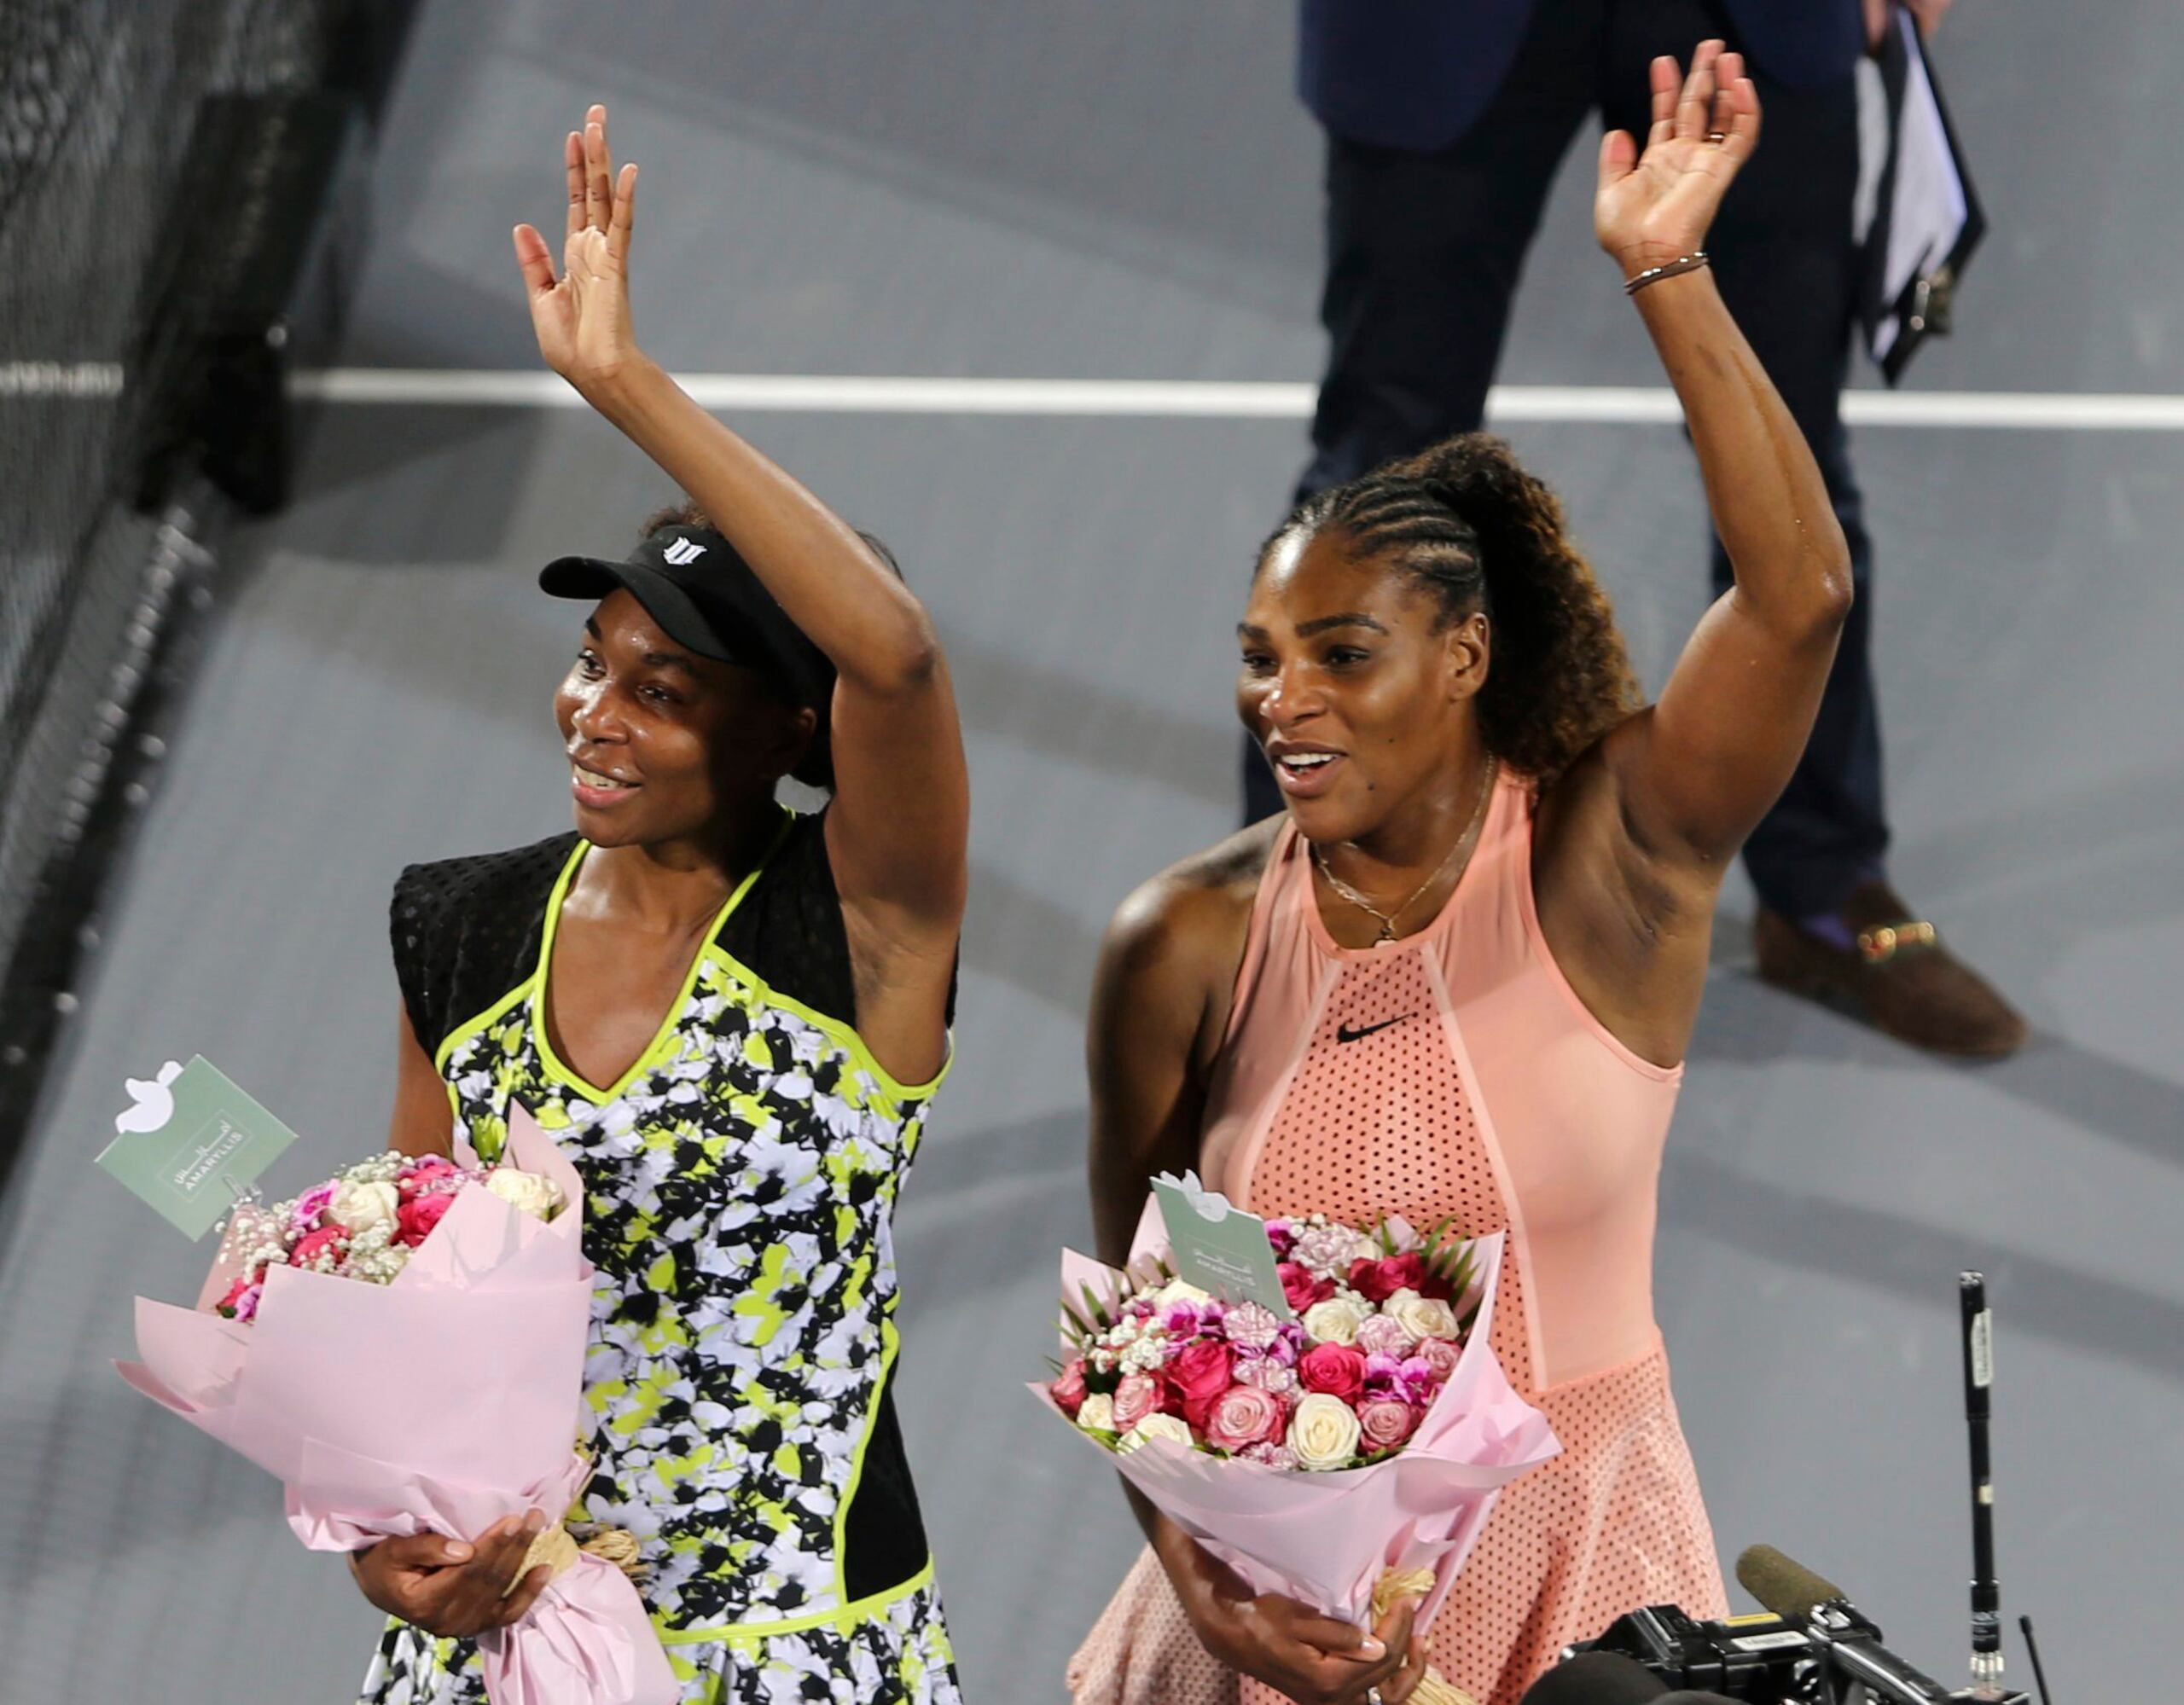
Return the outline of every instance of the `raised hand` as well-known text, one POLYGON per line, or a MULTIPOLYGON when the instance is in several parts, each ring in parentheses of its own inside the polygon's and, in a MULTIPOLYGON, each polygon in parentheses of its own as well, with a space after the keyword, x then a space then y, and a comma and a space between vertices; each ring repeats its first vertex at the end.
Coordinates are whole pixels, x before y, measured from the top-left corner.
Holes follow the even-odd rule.
POLYGON ((1759 97, 1740 55, 1712 39, 1699 44, 1687 77, 1670 56, 1658 57, 1651 65, 1652 123, 1642 154, 1629 131, 1612 131, 1602 140, 1595 205, 1595 231, 1600 243, 1623 264, 1626 278, 1700 249, 1724 192, 1757 144, 1760 126, 1759 97))
POLYGON ((606 107, 595 104, 589 110, 584 131, 568 133, 564 148, 568 204, 562 269, 557 279, 549 245, 537 228, 526 223, 514 228, 513 238, 542 357, 580 391, 613 380, 638 354, 631 323, 626 278, 638 167, 630 162, 614 173, 607 145, 606 107))

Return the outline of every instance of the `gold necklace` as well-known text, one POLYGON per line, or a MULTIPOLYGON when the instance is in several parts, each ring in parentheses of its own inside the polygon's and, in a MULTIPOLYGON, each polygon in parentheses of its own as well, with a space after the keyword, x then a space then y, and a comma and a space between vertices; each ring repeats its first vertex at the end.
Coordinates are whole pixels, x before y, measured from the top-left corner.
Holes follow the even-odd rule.
POLYGON ((1379 920, 1380 927, 1374 946, 1397 939, 1397 920, 1445 873, 1458 854, 1471 842, 1484 817, 1498 766, 1498 760, 1490 757, 1472 816, 1461 834, 1428 878, 1391 912, 1384 912, 1333 873, 1323 853, 1316 845, 1310 848, 1315 865, 1333 890, 1341 898, 1379 920))

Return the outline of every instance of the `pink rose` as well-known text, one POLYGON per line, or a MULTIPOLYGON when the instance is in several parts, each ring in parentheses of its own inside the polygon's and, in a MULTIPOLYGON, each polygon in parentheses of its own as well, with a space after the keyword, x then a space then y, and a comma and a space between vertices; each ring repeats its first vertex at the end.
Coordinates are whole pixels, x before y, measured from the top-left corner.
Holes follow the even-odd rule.
POLYGON ((1426 1338, 1416 1346, 1415 1357, 1426 1364, 1432 1377, 1436 1381, 1444 1381, 1453 1373, 1462 1354, 1462 1346, 1454 1341, 1440 1338, 1426 1338))
POLYGON ((396 1180, 398 1192, 405 1200, 425 1193, 442 1180, 454 1176, 458 1170, 449 1158, 436 1155, 429 1155, 421 1157, 404 1168, 396 1180))
POLYGON ((1306 1352, 1298 1365, 1298 1372, 1305 1390, 1326 1393, 1348 1401, 1354 1400, 1363 1389, 1366 1358, 1353 1348, 1339 1344, 1322 1343, 1306 1352))
POLYGON ((1332 1296, 1336 1287, 1332 1279, 1317 1279, 1302 1265, 1292 1261, 1278 1264, 1277 1270, 1287 1301, 1292 1310, 1300 1314, 1315 1304, 1332 1296))
POLYGON ((1113 1395, 1114 1430, 1127 1433, 1147 1416, 1158 1412, 1161 1408, 1159 1383, 1148 1374, 1133 1372, 1122 1377, 1113 1395))
POLYGON ((1070 1361, 1050 1384, 1049 1391, 1058 1406, 1072 1419, 1076 1418, 1088 1394, 1082 1357, 1070 1361))
POLYGON ((1399 1357, 1408 1354, 1417 1341, 1414 1337, 1393 1317, 1383 1314, 1374 1315, 1361 1323, 1357 1330, 1356 1347, 1368 1354, 1384 1354, 1399 1357))
POLYGON ((1230 1388, 1211 1404, 1203 1431, 1207 1443, 1232 1453, 1262 1441, 1278 1440, 1287 1427, 1284 1406, 1278 1397, 1261 1389, 1239 1384, 1230 1388))
POLYGON ((415 1196, 403 1203, 398 1211, 398 1228, 392 1241, 397 1244, 414 1247, 421 1243, 451 1207, 456 1198, 451 1194, 438 1193, 415 1196))
POLYGON ((1174 1405, 1194 1427, 1204 1430, 1205 1412, 1235 1383, 1233 1375, 1234 1354, 1226 1344, 1217 1341, 1208 1340, 1189 1343, 1169 1362, 1164 1371, 1164 1379, 1176 1396, 1174 1405))
POLYGON ((328 1257, 326 1265, 329 1267, 337 1265, 350 1240, 350 1234, 346 1229, 336 1224, 328 1224, 300 1238, 293 1246, 289 1254, 289 1264, 300 1268, 313 1267, 322 1255, 328 1257))
POLYGON ((1403 1442, 1415 1429, 1420 1416, 1410 1405, 1397 1398, 1374 1398, 1363 1404, 1357 1412, 1363 1447, 1368 1451, 1384 1451, 1403 1442))
POLYGON ((1348 1276, 1350 1287, 1376 1304, 1385 1301, 1399 1289, 1420 1290, 1426 1273, 1423 1256, 1415 1250, 1378 1260, 1360 1260, 1352 1264, 1348 1276))

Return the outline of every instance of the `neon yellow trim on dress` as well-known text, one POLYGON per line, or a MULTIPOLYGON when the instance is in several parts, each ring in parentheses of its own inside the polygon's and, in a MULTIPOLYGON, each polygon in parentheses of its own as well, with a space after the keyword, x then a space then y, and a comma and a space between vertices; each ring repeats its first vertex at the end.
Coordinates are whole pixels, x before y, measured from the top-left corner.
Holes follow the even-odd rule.
POLYGON ((921 1085, 904 1086, 876 1061, 864 1039, 852 1027, 774 989, 764 979, 717 944, 712 949, 712 955, 727 968, 734 977, 769 1005, 797 1016, 828 1035, 849 1053, 854 1063, 877 1083, 896 1111, 904 1101, 929 1099, 945 1081, 952 1067, 954 1057, 952 1031, 946 1039, 946 1051, 939 1070, 921 1085))
POLYGON ((934 1564, 930 1557, 922 1569, 899 1585, 832 1610, 775 1621, 718 1625, 712 1627, 658 1630, 664 1646, 717 1642, 748 1648, 761 1645, 768 1638, 834 1625, 845 1633, 903 1599, 932 1586, 934 1577, 934 1564))
POLYGON ((796 814, 784 809, 781 824, 766 852, 743 878, 717 912, 653 1038, 612 1086, 603 1089, 590 1083, 561 1061, 553 1048, 545 1009, 551 957, 562 905, 590 844, 579 838, 549 896, 543 926, 537 966, 531 981, 532 1026, 543 1069, 566 1087, 595 1105, 614 1101, 654 1063, 655 1058, 675 1035, 714 938, 770 862, 796 820, 796 814))
MULTIPOLYGON (((446 1064, 455 1049, 499 1021, 514 1004, 529 997, 537 977, 535 973, 477 1015, 450 1031, 437 1049, 433 1058, 436 1069, 444 1079, 446 1064)), ((454 1085, 448 1085, 450 1096, 454 1095, 454 1085)))

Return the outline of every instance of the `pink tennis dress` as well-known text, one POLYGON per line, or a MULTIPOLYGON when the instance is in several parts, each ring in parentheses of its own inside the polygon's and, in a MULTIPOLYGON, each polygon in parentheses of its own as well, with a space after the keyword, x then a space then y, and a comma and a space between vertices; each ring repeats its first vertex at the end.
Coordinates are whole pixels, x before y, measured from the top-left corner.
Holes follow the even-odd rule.
MULTIPOLYGON (((1531 889, 1532 800, 1528 783, 1506 775, 1497 786, 1471 863, 1438 919, 1417 935, 1360 950, 1337 946, 1318 913, 1307 849, 1292 824, 1280 831, 1259 890, 1205 1122, 1200 1172, 1236 1201, 1267 1215, 1319 1212, 1357 1225, 1398 1213, 1422 1229, 1449 1215, 1465 1233, 1509 1233, 1492 1341, 1511 1383, 1548 1414, 1565 1453, 1507 1488, 1431 1632, 1436 1667, 1484 1705, 1512 1705, 1567 1643, 1599 1635, 1618 1615, 1646 1604, 1677 1603, 1699 1617, 1727 1614, 1713 1537, 1670 1392, 1666 1357, 1651 1304, 1658 1164, 1682 1076, 1632 1054, 1589 1012, 1554 962, 1540 929, 1531 889)), ((1263 1705, 1281 1696, 1214 1662, 1199 1644, 1151 1551, 1140 1558, 1067 1671, 1076 1705, 1263 1705)))

